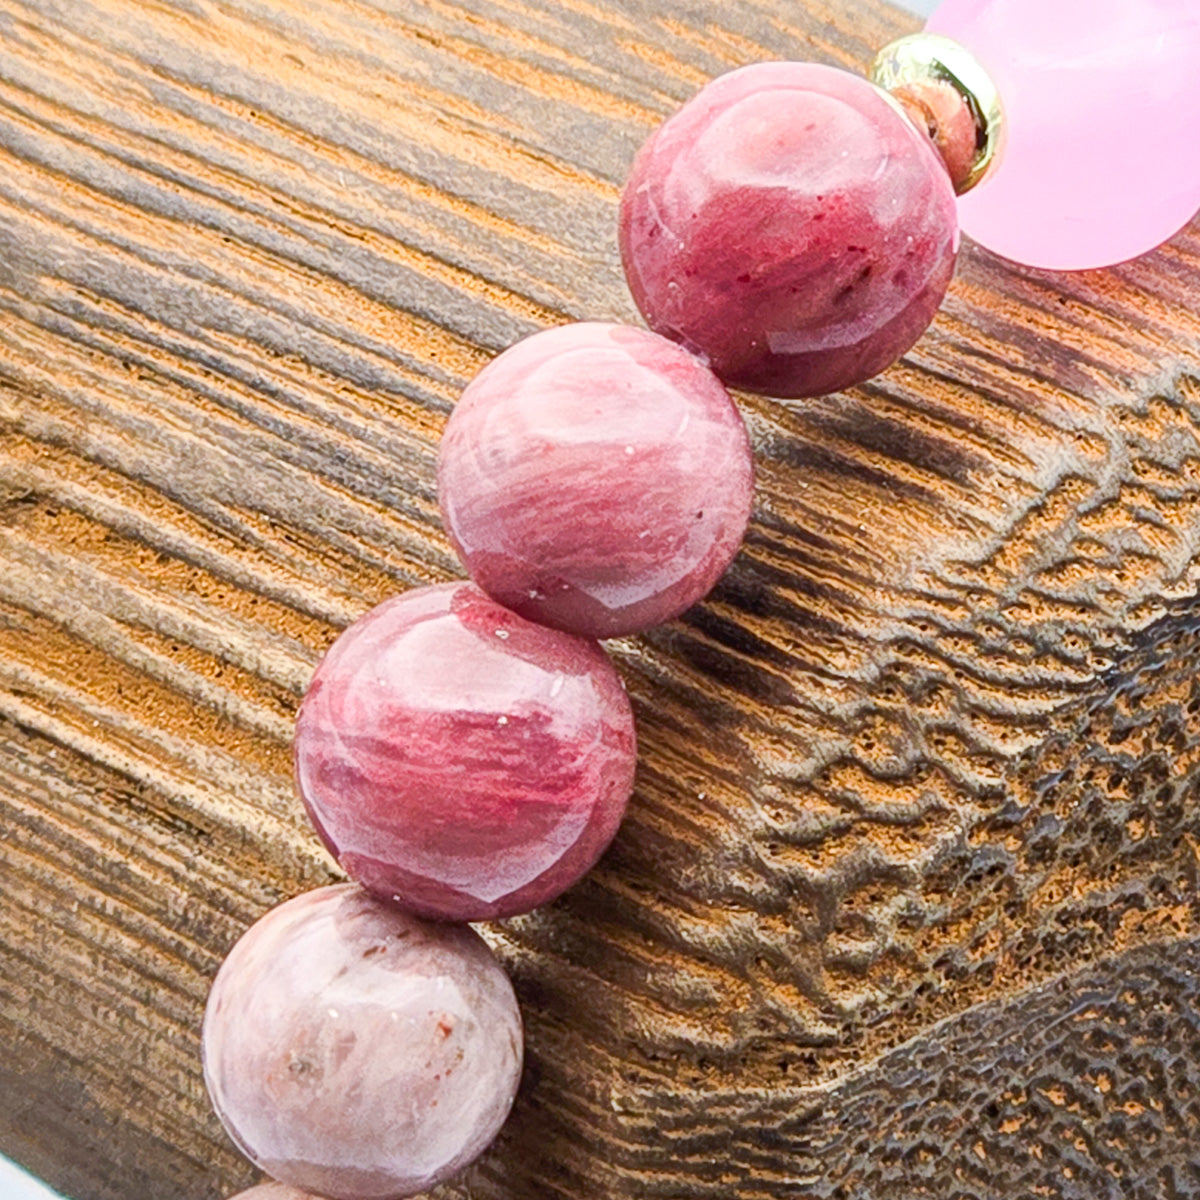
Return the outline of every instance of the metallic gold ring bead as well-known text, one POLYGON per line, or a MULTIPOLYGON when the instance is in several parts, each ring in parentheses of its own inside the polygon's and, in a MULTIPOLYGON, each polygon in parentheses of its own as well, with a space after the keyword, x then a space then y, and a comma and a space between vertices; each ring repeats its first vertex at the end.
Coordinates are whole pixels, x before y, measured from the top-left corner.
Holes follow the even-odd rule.
POLYGON ((969 173, 957 189, 960 195, 981 182, 1001 155, 1004 132, 1004 115, 1000 96, 990 77, 975 57, 965 48, 951 39, 937 34, 919 33, 895 40, 880 51, 871 67, 870 78, 876 85, 890 92, 909 86, 930 83, 950 85, 958 92, 970 111, 976 126, 976 150, 969 173))

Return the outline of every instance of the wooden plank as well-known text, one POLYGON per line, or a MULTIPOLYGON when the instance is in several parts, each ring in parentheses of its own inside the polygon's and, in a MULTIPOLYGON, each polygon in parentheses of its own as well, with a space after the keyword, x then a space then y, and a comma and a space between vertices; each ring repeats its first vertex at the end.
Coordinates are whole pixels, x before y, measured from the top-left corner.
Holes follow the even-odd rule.
MULTIPOLYGON (((207 982, 237 933, 275 901, 334 876, 292 797, 288 752, 292 717, 314 663, 341 627, 387 594, 458 572, 435 514, 436 439, 459 389, 490 354, 539 326, 571 318, 632 319, 612 234, 620 179, 645 132, 712 74, 764 57, 806 57, 857 67, 909 21, 872 0, 691 0, 665 7, 634 0, 0 0, 0 1006, 0 1147, 82 1200, 220 1196, 253 1179, 207 1110, 196 1040, 207 982)), ((1200 539, 1200 230, 1114 271, 1066 277, 1020 271, 970 249, 938 323, 905 361, 861 390, 797 407, 745 400, 761 476, 747 548, 709 601, 674 625, 612 646, 637 706, 642 746, 638 793, 616 846, 593 876, 552 908, 489 932, 514 973, 528 1021, 530 1067, 514 1119, 495 1151, 449 1197, 504 1198, 1198 1195, 1196 980, 1199 714, 1196 601, 1200 539)))

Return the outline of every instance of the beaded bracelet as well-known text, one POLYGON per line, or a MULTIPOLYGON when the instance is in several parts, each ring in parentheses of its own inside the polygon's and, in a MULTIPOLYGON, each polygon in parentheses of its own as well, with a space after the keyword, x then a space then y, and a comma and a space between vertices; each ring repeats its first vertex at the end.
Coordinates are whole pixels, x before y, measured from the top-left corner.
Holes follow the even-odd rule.
POLYGON ((298 1200, 298 1189, 339 1200, 399 1200, 444 1181, 474 1159, 498 1132, 514 1100, 522 1065, 521 1021, 511 984, 483 941, 461 922, 510 917, 551 901, 592 867, 614 836, 634 784, 634 718, 620 679, 596 640, 634 633, 679 615, 707 593, 735 556, 750 515, 754 480, 750 442, 727 385, 791 401, 853 386, 880 372, 912 346, 933 318, 953 274, 960 225, 985 246, 1026 265, 1064 270, 1109 265, 1149 251, 1179 230, 1200 206, 1200 155, 1183 153, 1199 98, 1200 14, 1192 0, 1094 0, 1086 14, 1048 0, 947 0, 923 33, 882 51, 869 81, 820 64, 760 63, 717 78, 652 135, 635 160, 620 206, 620 246, 631 293, 652 331, 586 322, 539 333, 503 353, 468 386, 445 429, 437 481, 444 524, 473 582, 418 588, 379 606, 345 631, 319 666, 300 710, 295 741, 296 785, 317 832, 354 883, 310 891, 270 912, 236 944, 214 982, 204 1021, 204 1069, 214 1106, 232 1137, 278 1183, 254 1190, 260 1200, 298 1200), (1129 178, 1154 177, 1153 193, 1124 186, 1129 178))

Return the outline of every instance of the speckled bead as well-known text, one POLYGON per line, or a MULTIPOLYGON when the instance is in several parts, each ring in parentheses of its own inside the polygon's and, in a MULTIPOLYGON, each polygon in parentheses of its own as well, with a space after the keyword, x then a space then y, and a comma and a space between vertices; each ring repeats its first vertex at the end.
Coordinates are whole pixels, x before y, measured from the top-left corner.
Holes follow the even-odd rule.
POLYGON ((548 902, 581 877, 604 851, 619 824, 632 788, 636 751, 632 711, 619 676, 598 644, 535 624, 498 605, 471 583, 415 589, 374 609, 344 632, 319 666, 299 713, 295 743, 296 778, 301 796, 319 833, 347 873, 374 892, 426 917, 451 920, 479 920, 514 915, 548 902))
POLYGON ((882 371, 918 339, 936 312, 952 276, 958 243, 955 195, 946 170, 930 141, 880 88, 849 72, 811 63, 771 62, 751 65, 716 79, 656 131, 638 154, 622 197, 620 217, 621 252, 632 295, 652 328, 704 356, 726 384, 780 397, 812 396, 849 387, 882 371))
MULTIPOLYGON (((518 1086, 522 1060, 522 1024, 510 982, 481 938, 466 927, 427 923, 379 901, 351 884, 310 891, 269 912, 237 942, 218 973, 209 996, 203 1027, 203 1067, 213 1105, 231 1137, 258 1166, 283 1184, 337 1200, 395 1200, 422 1192, 457 1173, 487 1147, 507 1116, 518 1086)), ((258 1200, 293 1200, 256 1189, 258 1200)))
POLYGON ((500 355, 467 387, 447 426, 439 456, 439 492, 444 522, 472 579, 502 604, 537 622, 589 637, 606 638, 637 632, 677 616, 703 597, 726 569, 741 544, 753 500, 753 462, 744 422, 724 387, 702 363, 673 343, 643 329, 583 322, 551 329, 524 340, 500 355))

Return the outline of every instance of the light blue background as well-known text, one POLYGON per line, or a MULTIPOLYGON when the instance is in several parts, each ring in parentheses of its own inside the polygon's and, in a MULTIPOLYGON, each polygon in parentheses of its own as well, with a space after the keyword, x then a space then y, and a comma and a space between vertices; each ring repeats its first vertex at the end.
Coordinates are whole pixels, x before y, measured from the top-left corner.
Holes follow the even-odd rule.
POLYGON ((56 1194, 15 1165, 4 1158, 0 1158, 0 1200, 60 1200, 56 1194))
MULTIPOLYGON (((0 1157, 0 1200, 62 1200, 58 1195, 7 1160, 0 1157)), ((906 8, 921 16, 928 16, 941 0, 892 0, 900 7, 906 8)))

